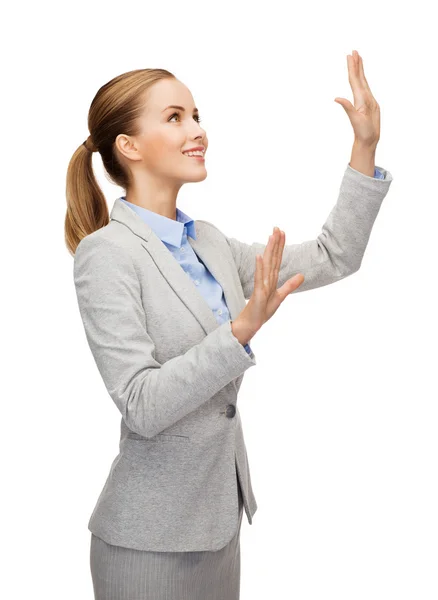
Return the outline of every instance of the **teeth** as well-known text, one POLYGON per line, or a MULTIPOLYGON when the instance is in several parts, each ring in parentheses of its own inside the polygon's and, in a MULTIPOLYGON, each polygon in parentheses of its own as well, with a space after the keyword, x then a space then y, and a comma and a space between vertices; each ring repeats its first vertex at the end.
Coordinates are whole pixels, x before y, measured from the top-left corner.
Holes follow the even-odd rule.
POLYGON ((193 152, 184 152, 185 155, 190 156, 203 156, 203 152, 201 151, 195 151, 193 152))

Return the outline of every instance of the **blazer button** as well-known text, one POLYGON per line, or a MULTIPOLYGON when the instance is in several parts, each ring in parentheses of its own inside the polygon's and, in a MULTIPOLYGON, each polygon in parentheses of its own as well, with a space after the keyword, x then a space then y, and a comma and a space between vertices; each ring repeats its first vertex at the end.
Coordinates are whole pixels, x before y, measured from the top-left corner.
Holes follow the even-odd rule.
POLYGON ((226 411, 226 415, 228 418, 232 418, 235 416, 236 412, 236 410, 235 405, 231 404, 227 406, 226 411))

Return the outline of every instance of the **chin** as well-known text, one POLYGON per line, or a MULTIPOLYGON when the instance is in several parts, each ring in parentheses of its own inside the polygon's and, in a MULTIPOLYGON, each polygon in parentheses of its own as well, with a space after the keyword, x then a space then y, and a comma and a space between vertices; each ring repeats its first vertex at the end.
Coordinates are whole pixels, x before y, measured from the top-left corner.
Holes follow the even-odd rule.
POLYGON ((204 169, 197 174, 193 174, 193 176, 189 178, 185 178, 185 180, 187 183, 192 182, 197 182, 205 180, 207 176, 207 172, 206 169, 204 169))

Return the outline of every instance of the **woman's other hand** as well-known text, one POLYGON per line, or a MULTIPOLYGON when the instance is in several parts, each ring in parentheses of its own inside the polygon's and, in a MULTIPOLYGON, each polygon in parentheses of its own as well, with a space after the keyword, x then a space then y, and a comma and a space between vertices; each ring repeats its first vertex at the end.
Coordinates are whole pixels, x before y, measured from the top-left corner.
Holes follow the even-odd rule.
POLYGON ((255 334, 275 313, 286 297, 300 286, 304 280, 303 274, 297 274, 285 282, 283 286, 277 289, 278 276, 282 260, 283 251, 285 243, 285 232, 275 227, 273 233, 269 239, 263 255, 256 255, 256 266, 254 290, 244 309, 232 324, 233 332, 242 344, 246 344, 255 334))
POLYGON ((380 107, 372 93, 365 77, 362 58, 355 49, 351 55, 347 55, 348 76, 350 85, 352 89, 354 101, 354 107, 348 99, 336 97, 335 101, 343 107, 347 114, 353 127, 355 143, 359 144, 365 147, 375 148, 380 138, 380 107))

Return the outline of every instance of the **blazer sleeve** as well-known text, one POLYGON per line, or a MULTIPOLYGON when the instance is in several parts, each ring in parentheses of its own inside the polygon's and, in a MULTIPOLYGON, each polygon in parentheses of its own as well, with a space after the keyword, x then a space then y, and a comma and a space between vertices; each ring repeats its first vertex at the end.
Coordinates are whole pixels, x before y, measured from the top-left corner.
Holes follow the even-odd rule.
MULTIPOLYGON (((281 287, 287 280, 299 273, 304 274, 304 281, 293 293, 302 292, 334 283, 356 272, 360 267, 377 214, 393 179, 391 173, 380 167, 376 167, 383 173, 384 179, 370 177, 352 168, 348 164, 341 183, 337 202, 331 211, 316 239, 293 244, 285 244, 278 279, 277 287, 281 287)), ((256 264, 256 254, 263 254, 267 244, 258 242, 248 244, 220 233, 226 238, 231 250, 239 275, 245 298, 249 299, 253 293, 256 264)))
POLYGON ((129 252, 99 235, 90 234, 80 241, 74 257, 74 280, 78 304, 88 344, 108 392, 115 403, 128 427, 134 432, 147 438, 152 437, 172 425, 207 401, 226 385, 256 363, 253 353, 249 354, 232 332, 230 319, 219 326, 185 353, 160 364, 155 358, 155 346, 147 330, 146 314, 141 301, 141 289, 139 279, 129 252))

